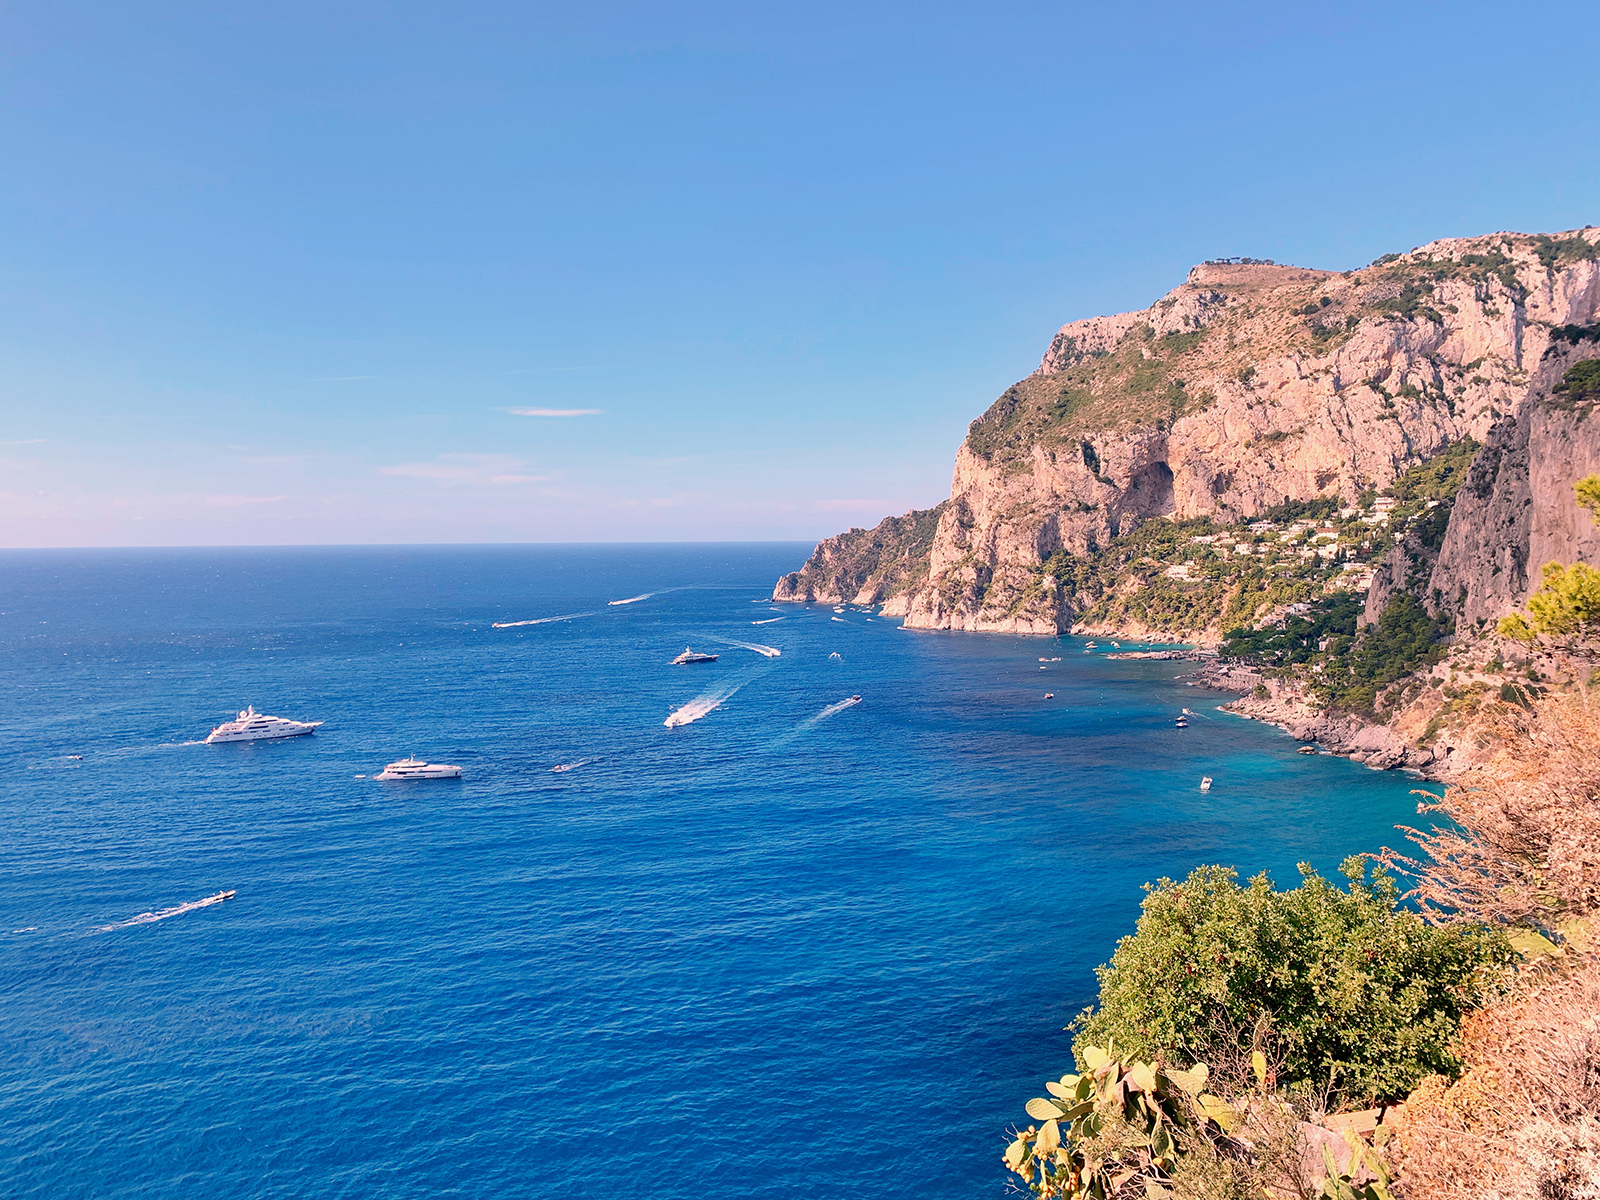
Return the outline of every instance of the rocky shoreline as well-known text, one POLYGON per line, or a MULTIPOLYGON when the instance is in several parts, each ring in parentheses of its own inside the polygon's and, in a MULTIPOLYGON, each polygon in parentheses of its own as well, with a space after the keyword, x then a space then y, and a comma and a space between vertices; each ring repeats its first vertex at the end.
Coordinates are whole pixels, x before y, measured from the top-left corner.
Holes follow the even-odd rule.
POLYGON ((1447 780, 1457 771, 1453 747, 1446 747, 1442 757, 1432 748, 1410 743, 1387 725, 1368 721, 1356 715, 1330 713, 1315 706, 1298 682, 1270 678, 1237 660, 1216 660, 1204 665, 1189 678, 1190 685, 1223 692, 1242 693, 1238 698, 1220 706, 1223 710, 1279 727, 1295 739, 1379 770, 1406 768, 1429 780, 1447 780))

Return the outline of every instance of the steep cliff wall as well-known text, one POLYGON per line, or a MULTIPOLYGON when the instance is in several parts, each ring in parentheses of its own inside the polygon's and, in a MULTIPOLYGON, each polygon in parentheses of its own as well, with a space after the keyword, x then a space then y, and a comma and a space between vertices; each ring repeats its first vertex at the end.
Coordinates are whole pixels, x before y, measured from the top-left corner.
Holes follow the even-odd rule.
MULTIPOLYGON (((1069 583, 1043 568, 1056 555, 1087 556, 1154 516, 1239 521, 1287 500, 1356 496, 1389 485, 1400 472, 1466 437, 1503 440, 1532 398, 1546 393, 1564 349, 1545 359, 1556 327, 1592 324, 1600 310, 1600 229, 1550 236, 1505 234, 1441 241, 1345 274, 1265 265, 1204 264, 1148 310, 1070 323, 1057 332, 1037 371, 1007 390, 972 426, 957 455, 950 499, 937 508, 893 521, 935 525, 930 537, 912 542, 889 524, 825 540, 803 570, 780 581, 774 598, 884 601, 912 627, 1052 633, 1069 631, 1078 611, 1069 583)), ((1557 506, 1530 545, 1533 558, 1592 534, 1557 506)), ((1459 586, 1472 550, 1465 540, 1439 549, 1437 586, 1459 586)), ((1468 611, 1487 610, 1527 585, 1525 562, 1520 573, 1468 595, 1468 611)), ((1559 423, 1580 418, 1544 405, 1539 447, 1560 443, 1559 423)), ((1484 520, 1505 520, 1514 501, 1507 497, 1484 520)), ((1567 467, 1550 466, 1551 490, 1567 467)))

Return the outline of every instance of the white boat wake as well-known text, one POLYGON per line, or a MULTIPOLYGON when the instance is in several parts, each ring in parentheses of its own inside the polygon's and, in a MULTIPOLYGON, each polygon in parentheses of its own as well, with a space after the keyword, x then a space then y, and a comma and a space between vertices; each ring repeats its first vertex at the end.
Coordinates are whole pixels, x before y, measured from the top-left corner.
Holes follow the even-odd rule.
POLYGON ((558 764, 550 768, 550 773, 564 773, 578 768, 596 761, 595 759, 586 758, 571 762, 558 764))
POLYGON ((571 620, 594 615, 592 611, 570 614, 521 621, 501 622, 494 622, 491 628, 500 629, 529 626, 535 626, 544 624, 571 620))
POLYGON ((750 650, 768 658, 780 657, 782 652, 777 648, 766 645, 715 637, 709 637, 710 640, 722 645, 750 650))
POLYGON ((652 597, 657 593, 649 592, 628 598, 609 601, 607 606, 619 606, 633 604, 652 597))
POLYGON ((182 748, 205 744, 203 740, 194 740, 175 743, 165 743, 157 744, 156 748, 161 749, 182 748))
POLYGON ((788 733, 779 738, 777 744, 784 744, 802 735, 826 719, 861 702, 861 696, 853 696, 841 701, 827 706, 816 714, 802 721, 788 733))
POLYGON ((743 686, 743 682, 726 686, 707 693, 672 712, 663 723, 665 727, 677 727, 697 721, 719 707, 743 686))
POLYGON ((146 912, 124 922, 98 927, 98 931, 112 931, 128 927, 152 923, 226 901, 236 895, 235 890, 227 890, 199 900, 181 904, 174 907, 154 912, 146 912))
POLYGON ((844 618, 837 616, 832 616, 830 619, 833 621, 844 623, 850 623, 846 621, 845 622, 844 618))
POLYGON ((808 722, 808 724, 815 724, 861 702, 861 697, 853 696, 844 700, 826 707, 808 722))
POLYGON ((758 626, 783 620, 785 617, 780 616, 751 622, 752 625, 758 626))

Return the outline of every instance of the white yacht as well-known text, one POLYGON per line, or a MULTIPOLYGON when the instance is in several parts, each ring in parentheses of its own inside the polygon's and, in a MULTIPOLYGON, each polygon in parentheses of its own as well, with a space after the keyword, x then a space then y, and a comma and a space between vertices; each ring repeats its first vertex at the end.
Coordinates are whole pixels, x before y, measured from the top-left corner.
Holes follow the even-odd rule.
POLYGON ((324 722, 303 722, 257 713, 251 705, 239 713, 236 720, 226 722, 214 728, 204 741, 208 744, 283 738, 310 734, 324 722))
POLYGON ((694 652, 687 646, 684 652, 671 660, 672 665, 683 665, 717 661, 719 655, 694 652))
POLYGON ((384 771, 373 777, 380 781, 458 778, 462 777, 462 770, 459 766, 430 763, 412 756, 387 764, 384 771))

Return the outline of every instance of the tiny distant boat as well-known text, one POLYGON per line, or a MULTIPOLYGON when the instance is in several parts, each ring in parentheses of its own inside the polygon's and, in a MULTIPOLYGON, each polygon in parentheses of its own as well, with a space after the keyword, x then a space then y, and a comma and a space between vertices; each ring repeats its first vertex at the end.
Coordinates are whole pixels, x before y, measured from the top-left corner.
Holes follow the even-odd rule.
POLYGON ((550 768, 550 773, 564 773, 578 768, 588 764, 595 760, 589 759, 583 759, 567 763, 558 764, 550 768))
POLYGON ((250 705, 246 710, 240 711, 236 720, 227 722, 215 727, 204 740, 206 744, 283 738, 311 734, 324 722, 302 722, 257 713, 250 705))
POLYGON ((1178 729, 1187 728, 1189 723, 1185 717, 1181 716, 1176 719, 1175 725, 1178 729))
POLYGON ((1116 642, 1112 642, 1113 648, 1120 649, 1120 643, 1116 642))
POLYGON ((842 612, 845 610, 841 608, 836 608, 832 611, 837 612, 842 612))
POLYGON ((1093 649, 1098 648, 1096 643, 1091 641, 1091 642, 1086 643, 1086 649, 1093 649))
POLYGON ((1051 699, 1055 698, 1055 694, 1048 692, 1044 694, 1044 699, 1051 699))
POLYGON ((76 761, 80 761, 83 759, 83 755, 79 754, 65 756, 69 760, 76 761))
POLYGON ((373 778, 383 781, 459 778, 462 776, 462 767, 451 765, 430 763, 412 756, 388 764, 383 771, 373 778))
POLYGON ((1317 748, 1313 745, 1302 745, 1297 751, 1302 754, 1313 755, 1318 753, 1317 748))
POLYGON ((861 701, 862 698, 859 694, 850 696, 850 701, 853 703, 857 703, 861 701))
POLYGON ((1185 707, 1181 710, 1183 715, 1187 716, 1192 715, 1190 710, 1185 707))
POLYGON ((1209 791, 1213 782, 1212 778, 1208 776, 1203 776, 1200 785, 1200 791, 1209 791))
POLYGON ((685 651, 672 660, 672 665, 684 665, 718 661, 719 655, 713 654, 697 653, 686 647, 685 651))
POLYGON ((829 656, 829 661, 842 661, 842 656, 837 652, 832 652, 829 656))

